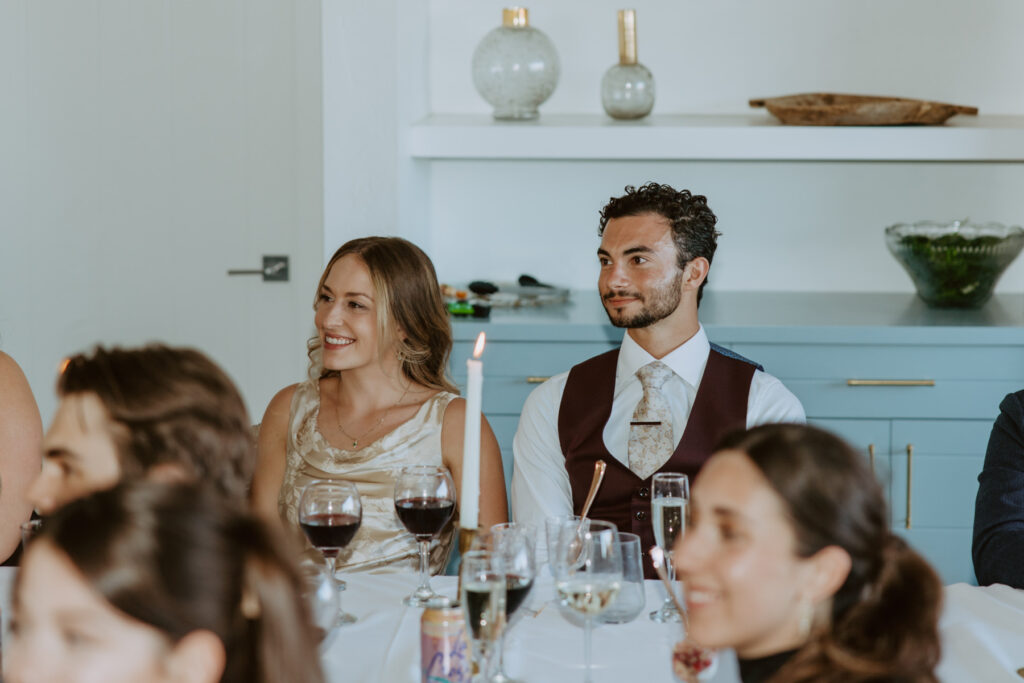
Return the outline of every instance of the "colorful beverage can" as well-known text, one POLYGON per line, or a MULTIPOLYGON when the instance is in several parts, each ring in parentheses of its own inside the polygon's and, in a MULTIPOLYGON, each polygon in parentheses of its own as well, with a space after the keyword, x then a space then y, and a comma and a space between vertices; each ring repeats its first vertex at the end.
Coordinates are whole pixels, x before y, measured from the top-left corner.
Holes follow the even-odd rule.
POLYGON ((472 661, 465 630, 465 620, 462 610, 458 608, 425 608, 421 618, 421 661, 422 683, 469 683, 472 676, 472 661))

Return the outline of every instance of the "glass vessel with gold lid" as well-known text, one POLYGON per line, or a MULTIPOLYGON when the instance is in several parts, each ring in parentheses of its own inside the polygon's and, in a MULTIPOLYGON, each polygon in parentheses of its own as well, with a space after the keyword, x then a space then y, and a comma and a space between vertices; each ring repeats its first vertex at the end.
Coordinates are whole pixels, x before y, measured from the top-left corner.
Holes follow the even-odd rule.
POLYGON ((619 63, 611 67, 605 74, 602 80, 601 90, 602 104, 607 114, 615 119, 637 119, 648 115, 653 108, 655 96, 654 80, 651 71, 637 60, 636 10, 627 9, 618 11, 619 53, 619 63))
POLYGON ((556 86, 560 70, 559 58, 553 44, 545 34, 529 24, 528 9, 520 7, 504 8, 502 25, 487 33, 475 49, 472 60, 473 83, 482 97, 494 107, 494 118, 501 120, 528 120, 538 118, 538 106, 549 98, 556 86))

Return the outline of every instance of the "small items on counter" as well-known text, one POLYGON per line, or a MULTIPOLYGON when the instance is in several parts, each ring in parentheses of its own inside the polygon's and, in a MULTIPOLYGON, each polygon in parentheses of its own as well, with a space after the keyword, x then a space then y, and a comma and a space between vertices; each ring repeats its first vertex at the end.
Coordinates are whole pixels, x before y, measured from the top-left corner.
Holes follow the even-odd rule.
POLYGON ((469 298, 469 293, 464 290, 458 290, 448 285, 442 285, 442 294, 445 299, 447 309, 450 315, 458 317, 489 318, 491 306, 484 301, 469 298))
POLYGON ((533 307, 565 304, 569 299, 569 290, 541 282, 532 276, 524 274, 519 276, 518 283, 475 280, 469 283, 468 291, 448 285, 442 285, 442 292, 451 315, 469 315, 480 318, 488 318, 491 308, 512 308, 533 307))

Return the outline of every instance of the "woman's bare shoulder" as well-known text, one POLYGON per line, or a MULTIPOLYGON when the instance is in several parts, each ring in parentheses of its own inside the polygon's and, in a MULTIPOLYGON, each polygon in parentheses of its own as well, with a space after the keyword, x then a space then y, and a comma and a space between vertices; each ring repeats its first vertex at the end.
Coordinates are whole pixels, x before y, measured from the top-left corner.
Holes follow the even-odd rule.
POLYGON ((279 423, 277 424, 287 423, 291 405, 294 395, 299 385, 297 383, 285 387, 276 393, 270 401, 265 411, 262 422, 265 425, 279 423))

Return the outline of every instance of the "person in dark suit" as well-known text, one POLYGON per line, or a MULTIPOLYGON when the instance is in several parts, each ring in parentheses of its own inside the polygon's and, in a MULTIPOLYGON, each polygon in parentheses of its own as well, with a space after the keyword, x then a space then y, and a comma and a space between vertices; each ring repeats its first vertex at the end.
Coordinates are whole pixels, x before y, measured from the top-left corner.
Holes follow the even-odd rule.
POLYGON ((993 426, 986 453, 983 469, 978 478, 979 484, 975 510, 972 553, 975 572, 980 585, 999 583, 1024 589, 1024 390, 1006 395, 1000 405, 1000 413, 993 426))

